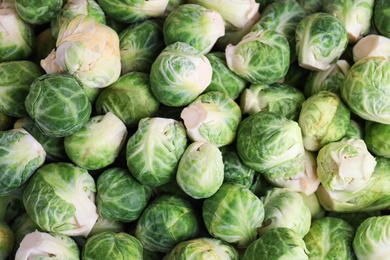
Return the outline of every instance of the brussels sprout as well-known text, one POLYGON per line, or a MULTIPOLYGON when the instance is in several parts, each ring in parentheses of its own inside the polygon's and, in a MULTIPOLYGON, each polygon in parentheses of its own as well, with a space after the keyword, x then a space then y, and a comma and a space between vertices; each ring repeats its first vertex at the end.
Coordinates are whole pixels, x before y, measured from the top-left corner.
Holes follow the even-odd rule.
POLYGON ((22 61, 9 61, 0 63, 0 112, 10 116, 18 118, 28 115, 25 108, 24 103, 25 99, 29 92, 30 86, 34 80, 43 74, 42 69, 37 65, 30 61, 24 60, 22 61))
POLYGON ((228 183, 224 183, 215 194, 204 201, 202 209, 203 220, 208 231, 213 237, 218 238, 226 242, 236 244, 240 247, 246 247, 256 239, 258 228, 260 228, 263 222, 264 214, 264 206, 260 199, 244 186, 239 184, 228 183))
POLYGON ((35 121, 39 129, 46 135, 53 137, 63 137, 71 134, 77 131, 89 120, 92 108, 87 96, 82 88, 82 84, 74 77, 70 75, 52 75, 44 74, 33 81, 29 93, 26 98, 25 103, 26 109, 31 118, 35 121))
POLYGON ((74 166, 73 164, 60 162, 47 164, 39 168, 28 182, 25 188, 23 196, 23 202, 27 212, 42 230, 49 232, 57 232, 65 235, 86 237, 94 225, 98 217, 96 207, 94 202, 96 189, 94 180, 87 170, 74 166))
POLYGON ((367 121, 365 123, 365 131, 364 140, 369 150, 376 155, 385 157, 390 158, 390 144, 389 139, 390 129, 390 125, 373 122, 367 121))
POLYGON ((297 0, 298 3, 303 7, 307 14, 310 14, 318 12, 322 10, 323 6, 323 0, 297 0))
POLYGON ((359 226, 354 237, 353 242, 353 248, 356 255, 358 259, 385 259, 390 254, 389 249, 387 245, 390 243, 389 232, 390 215, 383 216, 371 217, 362 222, 359 226))
POLYGON ((353 52, 353 58, 354 62, 358 62, 358 61, 368 57, 382 56, 388 59, 390 58, 390 38, 385 37, 380 35, 367 35, 358 41, 354 46, 352 50, 353 52))
POLYGON ((28 58, 32 54, 35 44, 35 39, 34 32, 30 25, 22 20, 17 13, 15 9, 11 8, 4 8, 4 6, 0 6, 0 28, 1 26, 0 35, 0 62, 7 61, 18 60, 22 60, 28 58))
POLYGON ((121 68, 121 73, 122 75, 132 71, 136 71, 149 73, 151 65, 163 49, 165 47, 163 38, 162 21, 156 20, 147 20, 142 22, 131 24, 119 33, 120 46, 121 68))
POLYGON ((199 226, 196 213, 189 202, 175 195, 161 195, 154 200, 144 211, 138 221, 136 227, 135 235, 141 242, 144 248, 148 250, 162 252, 168 252, 172 250, 176 244, 193 238, 198 234, 199 226))
POLYGON ((388 21, 390 17, 389 13, 390 7, 390 2, 386 0, 376 0, 374 5, 374 9, 373 20, 375 26, 379 33, 384 36, 390 38, 390 26, 388 22, 388 21))
POLYGON ((354 259, 354 254, 352 246, 352 242, 354 235, 354 228, 344 220, 332 217, 325 217, 313 221, 310 230, 303 239, 305 243, 308 251, 308 255, 310 259, 354 259))
POLYGON ((267 232, 258 239, 251 244, 246 250, 243 256, 242 260, 256 260, 260 258, 269 260, 290 259, 298 259, 303 260, 308 259, 306 246, 302 238, 292 230, 284 227, 275 228, 267 232))
POLYGON ((99 215, 107 219, 125 222, 130 222, 135 220, 139 217, 146 206, 151 195, 151 188, 141 184, 133 178, 128 170, 120 168, 109 168, 102 173, 98 178, 97 183, 97 195, 96 199, 99 215))
POLYGON ((348 42, 348 35, 341 20, 328 13, 314 13, 307 16, 299 22, 296 28, 296 50, 300 66, 310 70, 320 70, 320 71, 329 69, 330 65, 337 61, 346 49, 348 42))
POLYGON ((0 222, 0 259, 7 259, 7 258, 11 253, 14 246, 14 241, 15 239, 14 234, 10 227, 5 223, 1 221, 0 222))
POLYGON ((334 191, 335 190, 339 190, 349 192, 353 192, 362 188, 366 185, 375 169, 376 163, 375 159, 367 149, 365 142, 360 139, 345 139, 330 143, 322 147, 319 151, 317 157, 317 174, 322 186, 326 189, 334 191))
POLYGON ((304 153, 301 130, 297 122, 288 119, 283 116, 270 112, 262 111, 251 115, 243 120, 239 126, 237 133, 237 151, 243 163, 256 171, 260 172, 295 158, 301 157, 304 153))
POLYGON ((18 189, 17 189, 6 195, 1 195, 0 198, 0 222, 3 221, 6 223, 10 223, 14 221, 14 219, 25 211, 23 204, 23 192, 22 188, 18 189))
POLYGON ((95 103, 96 110, 98 114, 103 114, 111 112, 121 119, 126 126, 133 127, 137 125, 142 118, 153 116, 158 110, 160 103, 154 96, 152 93, 148 74, 140 72, 130 72, 124 75, 123 75, 113 84, 103 90, 99 95, 95 103))
POLYGON ((288 119, 296 121, 298 119, 302 104, 305 98, 302 92, 295 88, 285 84, 277 83, 270 84, 253 84, 248 88, 244 90, 240 98, 240 105, 242 112, 250 115, 262 111, 266 111, 273 112, 279 115, 284 116, 288 119))
POLYGON ((139 240, 133 236, 129 234, 123 232, 117 233, 107 231, 91 236, 87 241, 83 249, 82 254, 82 259, 85 260, 122 259, 130 259, 139 260, 143 259, 143 249, 141 244, 139 240))
POLYGON ((246 81, 231 71, 228 67, 226 61, 225 54, 221 52, 210 52, 205 55, 210 62, 213 70, 212 74, 212 78, 211 82, 205 90, 204 93, 215 91, 221 92, 227 95, 233 99, 236 99, 241 93, 245 89, 246 81))
POLYGON ((217 11, 211 10, 197 4, 185 4, 180 6, 169 14, 164 21, 163 31, 165 44, 168 45, 178 42, 183 42, 192 46, 202 54, 206 54, 211 50, 218 38, 224 35, 225 31, 224 21, 221 15, 217 11))
POLYGON ((73 18, 77 15, 85 15, 105 25, 106 21, 104 12, 95 0, 73 0, 71 1, 67 1, 58 14, 55 18, 51 20, 51 32, 54 38, 57 38, 61 26, 69 20, 73 18))
POLYGON ((326 0, 322 10, 333 15, 341 20, 348 34, 349 43, 352 44, 357 42, 360 38, 368 33, 371 26, 371 19, 373 15, 374 4, 374 0, 326 0))
POLYGON ((21 0, 15 0, 15 8, 17 12, 24 21, 31 24, 43 24, 49 22, 57 16, 65 2, 65 0, 45 0, 47 1, 41 0, 37 1, 21 0))
POLYGON ((223 182, 224 176, 224 167, 221 153, 217 146, 210 143, 198 141, 199 142, 194 142, 189 145, 183 154, 179 162, 176 177, 177 183, 186 194, 196 199, 207 198, 213 195, 219 189, 223 182))
POLYGON ((153 93, 160 102, 168 106, 183 106, 187 105, 197 98, 207 87, 210 83, 212 78, 212 68, 208 59, 192 46, 181 42, 176 42, 176 43, 169 45, 161 52, 153 63, 151 68, 150 77, 151 89, 153 93))
POLYGON ((301 111, 299 116, 298 123, 302 130, 303 142, 305 149, 312 151, 318 151, 323 146, 329 143, 340 140, 346 133, 350 123, 350 112, 339 96, 335 93, 328 91, 321 91, 313 95, 303 102, 301 111))
POLYGON ((264 84, 269 84, 281 79, 285 76, 288 70, 290 62, 290 48, 287 40, 284 36, 277 32, 272 30, 258 30, 249 33, 243 37, 241 41, 236 45, 228 45, 225 49, 227 65, 236 74, 253 84, 263 83, 264 84))
POLYGON ((12 223, 11 228, 14 234, 15 242, 14 246, 15 252, 19 247, 21 242, 26 235, 35 231, 41 231, 39 227, 31 218, 27 213, 28 212, 21 213, 17 218, 16 217, 12 223))
POLYGON ((105 13, 112 18, 125 23, 131 23, 143 21, 149 18, 158 17, 162 17, 164 14, 168 4, 169 0, 156 0, 152 1, 144 0, 97 0, 99 4, 105 13))
POLYGON ((260 235, 263 235, 273 229, 280 227, 285 227, 291 229, 299 236, 303 238, 309 231, 311 223, 311 211, 299 193, 286 188, 278 188, 276 187, 269 191, 268 191, 262 201, 264 205, 264 211, 265 213, 263 225, 259 230, 260 235))
POLYGON ((324 208, 321 205, 318 199, 316 194, 314 193, 310 195, 307 195, 303 193, 299 193, 302 197, 304 202, 306 205, 310 210, 312 218, 312 221, 324 217, 326 212, 324 208))
POLYGON ((390 124, 390 77, 388 77, 390 70, 390 60, 383 57, 368 57, 355 63, 348 72, 345 78, 344 83, 341 88, 341 96, 350 109, 354 113, 363 119, 384 124, 390 124))
POLYGON ((124 222, 117 221, 113 220, 109 220, 100 216, 99 217, 96 222, 89 234, 88 236, 90 237, 96 234, 102 233, 105 232, 113 232, 115 233, 124 232, 125 224, 124 222))
POLYGON ((40 143, 31 135, 25 130, 21 128, 4 131, 0 131, 0 157, 2 158, 0 162, 0 195, 4 195, 10 193, 25 184, 34 172, 44 163, 46 154, 40 143))
POLYGON ((234 100, 225 94, 216 91, 214 92, 209 92, 201 95, 186 107, 185 107, 181 113, 181 118, 183 119, 187 134, 191 140, 196 141, 210 142, 218 147, 230 144, 234 141, 239 124, 242 116, 240 108, 234 100))
POLYGON ((127 166, 134 177, 143 184, 154 187, 167 183, 174 179, 178 163, 187 146, 187 140, 184 126, 179 122, 175 120, 167 118, 145 118, 140 120, 137 131, 129 138, 126 149, 127 166))
POLYGON ((57 38, 56 47, 41 63, 42 68, 49 74, 69 73, 75 77, 87 87, 96 88, 100 88, 107 87, 118 79, 120 75, 121 68, 119 42, 119 38, 117 34, 114 30, 90 17, 85 15, 77 15, 62 25, 57 38))
POLYGON ((77 245, 75 241, 70 237, 62 234, 54 233, 50 233, 35 231, 34 232, 27 234, 23 239, 20 244, 20 246, 15 255, 15 259, 46 259, 55 258, 51 256, 53 256, 57 259, 79 259, 79 250, 77 245))
POLYGON ((224 242, 220 240, 215 238, 210 238, 202 237, 182 242, 176 245, 173 249, 169 254, 167 260, 197 259, 202 260, 216 259, 237 260, 239 259, 238 251, 231 245, 224 242))

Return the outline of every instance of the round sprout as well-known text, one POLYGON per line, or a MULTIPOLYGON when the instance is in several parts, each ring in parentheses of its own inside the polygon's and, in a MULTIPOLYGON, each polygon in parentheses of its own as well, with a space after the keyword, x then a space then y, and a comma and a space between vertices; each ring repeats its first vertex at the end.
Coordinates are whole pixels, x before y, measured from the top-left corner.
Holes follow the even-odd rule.
POLYGON ((0 220, 0 259, 7 259, 7 258, 11 253, 14 246, 15 237, 13 232, 9 226, 5 223, 0 220))
POLYGON ((303 67, 310 70, 325 70, 329 69, 330 65, 336 62, 346 49, 348 42, 348 35, 344 26, 340 20, 332 15, 327 13, 315 13, 305 17, 305 18, 300 21, 296 29, 296 50, 298 57, 299 64, 303 67))
POLYGON ((377 156, 382 156, 390 159, 390 144, 389 140, 390 134, 390 125, 378 123, 374 122, 366 121, 364 131, 365 129, 364 140, 368 148, 371 152, 377 156))
POLYGON ((43 133, 49 136, 56 137, 63 137, 71 134, 77 131, 89 120, 92 108, 87 96, 82 88, 82 84, 74 77, 70 75, 50 75, 46 74, 39 77, 32 83, 29 94, 27 96, 25 102, 26 109, 31 118, 35 120, 36 124, 43 133))
POLYGON ((389 12, 390 8, 390 2, 386 0, 375 0, 373 18, 374 24, 379 33, 384 36, 390 38, 390 25, 388 22, 390 16, 389 12))
POLYGON ((143 249, 141 244, 139 240, 133 236, 129 234, 122 232, 117 233, 111 232, 103 232, 94 235, 88 238, 83 248, 82 255, 82 259, 87 260, 101 260, 110 258, 115 259, 126 259, 143 260, 143 249))
POLYGON ((196 213, 189 202, 175 195, 163 195, 156 198, 144 211, 138 221, 136 227, 135 235, 141 242, 144 248, 148 250, 162 252, 168 252, 172 250, 176 244, 193 238, 198 234, 199 226, 196 213))
POLYGON ((362 59, 369 57, 382 56, 388 59, 390 58, 390 38, 385 37, 380 35, 371 34, 366 36, 361 39, 353 46, 352 52, 354 62, 356 62, 362 59))
POLYGON ((22 19, 27 22, 31 24, 43 24, 49 22, 57 16, 61 9, 64 4, 65 0, 40 0, 36 1, 24 0, 15 0, 15 6, 16 10, 22 19))
POLYGON ((120 168, 109 168, 100 175, 97 181, 97 189, 98 193, 96 198, 99 215, 109 220, 114 220, 124 222, 130 222, 135 220, 139 217, 146 206, 151 195, 151 188, 141 184, 132 176, 128 170, 120 168))

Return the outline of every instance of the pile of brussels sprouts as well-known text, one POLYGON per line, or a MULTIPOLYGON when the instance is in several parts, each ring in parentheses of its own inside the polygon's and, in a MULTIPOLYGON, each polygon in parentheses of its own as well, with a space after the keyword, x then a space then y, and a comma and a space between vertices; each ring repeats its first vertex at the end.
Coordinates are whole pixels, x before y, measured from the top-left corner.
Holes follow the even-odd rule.
POLYGON ((390 259, 390 1, 386 0, 137 0, 0 0, 0 259, 94 259, 225 259, 390 259))

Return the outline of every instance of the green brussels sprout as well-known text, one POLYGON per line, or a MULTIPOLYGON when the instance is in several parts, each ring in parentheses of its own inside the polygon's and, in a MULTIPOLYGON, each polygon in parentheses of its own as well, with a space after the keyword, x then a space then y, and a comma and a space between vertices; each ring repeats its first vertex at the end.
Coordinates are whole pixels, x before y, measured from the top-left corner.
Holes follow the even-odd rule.
POLYGON ((348 34, 341 20, 330 14, 326 13, 314 13, 307 16, 299 22, 296 28, 296 50, 300 66, 310 70, 317 70, 321 71, 329 69, 330 65, 336 62, 344 52, 348 44, 348 34))
POLYGON ((361 37, 368 34, 371 26, 371 19, 373 15, 374 4, 374 0, 328 0, 324 2, 323 11, 332 15, 340 19, 344 25, 345 28, 348 34, 349 43, 352 44, 356 43, 361 37))
POLYGON ((156 0, 152 1, 144 0, 97 0, 97 1, 105 13, 109 16, 116 20, 126 23, 133 23, 143 21, 149 18, 162 17, 164 14, 168 4, 169 0, 156 0))
POLYGON ((192 46, 181 42, 177 42, 167 46, 167 47, 161 52, 153 63, 151 68, 150 75, 151 90, 158 100, 165 105, 178 107, 187 105, 197 98, 207 87, 210 83, 212 78, 212 68, 208 59, 192 46))
POLYGON ((197 236, 199 229, 198 216, 188 201, 175 195, 161 195, 154 200, 144 211, 140 217, 136 225, 135 235, 141 242, 144 248, 148 250, 162 252, 168 252, 172 250, 176 244, 193 238, 197 236))
POLYGON ((124 232, 125 227, 125 223, 120 221, 110 220, 107 219, 100 216, 99 217, 96 222, 89 234, 88 236, 90 237, 96 234, 106 232, 113 232, 115 233, 124 232))
POLYGON ((12 117, 4 114, 5 113, 0 112, 0 131, 4 131, 12 129, 13 123, 14 125, 15 118, 12 117))
POLYGON ((19 188, 6 195, 0 195, 0 222, 3 221, 8 224, 14 221, 14 219, 25 211, 23 204, 23 192, 22 188, 19 188))
POLYGON ((323 0, 297 0, 298 3, 303 7, 307 14, 310 14, 318 12, 322 10, 323 6, 323 0))
POLYGON ((19 17, 15 9, 2 6, 0 6, 0 26, 2 29, 0 32, 0 62, 7 61, 20 60, 27 59, 32 54, 35 44, 35 37, 34 32, 31 26, 19 17))
POLYGON ((390 38, 384 37, 385 36, 371 34, 366 36, 361 39, 354 45, 352 50, 353 52, 353 58, 354 62, 358 62, 358 61, 368 57, 382 56, 388 59, 390 58, 390 38))
POLYGON ((344 213, 353 212, 369 212, 387 209, 390 207, 390 185, 388 175, 390 167, 390 159, 383 157, 376 157, 377 164, 374 171, 365 186, 362 188, 353 192, 341 190, 334 190, 326 189, 324 186, 320 185, 316 193, 321 204, 328 212, 346 212, 344 213))
POLYGON ((304 150, 301 130, 297 122, 290 120, 283 116, 267 111, 262 111, 251 115, 243 120, 239 126, 237 133, 237 151, 243 163, 256 171, 260 172, 293 159, 300 157, 304 154, 304 150))
POLYGON ((340 98, 338 94, 328 91, 320 91, 307 99, 303 102, 301 111, 299 116, 298 123, 302 131, 303 143, 306 150, 313 151, 317 151, 326 144, 339 140, 343 138, 348 129, 350 122, 350 111, 340 98))
POLYGON ((119 39, 118 35, 114 30, 107 26, 86 15, 79 14, 68 20, 62 25, 57 38, 56 47, 40 64, 47 74, 62 74, 67 73, 72 75, 78 79, 85 87, 96 88, 103 88, 108 86, 114 82, 119 78, 121 70, 119 39))
POLYGON ((224 242, 218 239, 214 238, 202 237, 182 242, 176 245, 173 249, 169 254, 167 260, 197 259, 202 260, 216 259, 237 260, 239 259, 238 251, 231 245, 224 242))
POLYGON ((79 259, 79 249, 75 241, 70 237, 62 234, 56 233, 51 233, 41 232, 37 230, 33 232, 26 235, 21 242, 20 246, 16 252, 15 259, 50 259, 56 257, 56 259, 79 259))
POLYGON ((231 71, 228 67, 226 61, 225 54, 221 52, 210 52, 205 55, 208 60, 209 60, 213 70, 212 74, 212 78, 211 82, 205 90, 204 93, 215 91, 221 92, 227 95, 233 99, 236 99, 246 87, 246 81, 231 71))
POLYGON ((130 72, 121 76, 115 83, 104 89, 99 95, 95 103, 95 107, 98 114, 104 114, 110 112, 114 113, 126 126, 133 127, 137 125, 140 119, 152 116, 157 113, 160 103, 154 96, 152 93, 148 74, 140 72, 130 72))
POLYGON ((5 195, 15 190, 24 185, 37 169, 44 163, 46 154, 41 144, 30 134, 25 129, 20 128, 4 131, 0 131, 0 157, 2 158, 0 162, 0 195, 5 195))
POLYGON ((185 193, 194 198, 197 199, 207 198, 215 194, 222 184, 224 177, 224 166, 221 153, 217 146, 207 142, 196 141, 190 144, 186 149, 179 162, 176 174, 176 180, 178 184, 185 193))
POLYGON ((23 20, 30 24, 34 24, 37 25, 46 23, 50 21, 56 17, 59 13, 61 9, 65 2, 65 0, 41 0, 37 1, 21 0, 14 0, 15 4, 15 8, 17 12, 23 20))
POLYGON ((330 143, 322 147, 319 151, 317 157, 317 174, 321 183, 324 188, 332 191, 337 190, 353 192, 366 186, 375 169, 376 164, 375 157, 370 154, 365 143, 362 139, 349 139, 343 138, 342 140, 330 143))
POLYGON ((106 20, 104 12, 95 0, 74 0, 68 1, 63 6, 56 17, 52 19, 50 24, 51 32, 54 38, 57 38, 61 26, 69 20, 80 14, 90 17, 103 24, 105 24, 106 20))
POLYGON ((12 61, 0 62, 0 112, 13 117, 19 118, 28 115, 24 103, 25 99, 29 92, 32 82, 37 78, 43 74, 42 69, 37 65, 30 61, 25 60, 21 61, 12 61))
POLYGON ((310 210, 312 218, 312 221, 324 217, 326 212, 324 208, 321 205, 317 197, 316 193, 310 194, 312 195, 307 195, 303 193, 299 193, 302 197, 305 204, 307 205, 310 210))
POLYGON ((376 28, 379 32, 382 35, 386 37, 390 38, 390 26, 388 22, 388 21, 390 17, 389 13, 390 7, 390 2, 386 0, 375 0, 374 8, 373 21, 376 28))
POLYGON ((147 20, 142 22, 131 24, 119 33, 120 44, 121 70, 121 75, 134 71, 149 73, 152 64, 165 46, 164 43, 162 25, 162 21, 156 20, 147 20))
POLYGON ((341 97, 351 111, 363 119, 384 124, 390 124, 390 77, 388 77, 390 70, 390 60, 384 57, 368 57, 355 63, 348 72, 345 78, 344 83, 341 88, 341 97))
POLYGON ((141 184, 133 177, 127 169, 117 168, 109 168, 100 175, 97 180, 97 194, 96 201, 99 215, 109 220, 114 220, 124 222, 130 222, 136 220, 141 214, 144 208, 146 207, 151 195, 151 189, 147 186, 141 184))
POLYGON ((202 211, 203 220, 208 231, 213 237, 218 238, 228 243, 233 243, 238 245, 238 247, 246 247, 256 239, 258 230, 262 225, 264 217, 264 206, 260 199, 244 186, 239 184, 229 183, 224 183, 214 195, 204 200, 202 211))
POLYGON ((390 144, 389 139, 390 129, 390 125, 373 122, 367 121, 365 121, 365 131, 364 140, 366 144, 368 149, 374 154, 377 156, 381 156, 385 157, 390 158, 390 144))
POLYGON ((83 90, 82 85, 75 77, 66 74, 62 75, 52 75, 44 74, 33 81, 29 93, 26 98, 25 103, 26 109, 30 117, 36 122, 37 126, 45 135, 53 137, 63 137, 71 134, 77 131, 89 120, 92 108, 87 96, 83 90))
POLYGON ((133 236, 129 234, 122 232, 116 233, 107 231, 91 236, 86 242, 82 251, 82 255, 81 259, 86 260, 92 260, 115 259, 130 259, 139 260, 143 259, 143 249, 141 244, 139 240, 133 236))
POLYGON ((125 142, 127 134, 127 129, 123 122, 116 116, 113 113, 109 112, 107 114, 91 117, 79 130, 72 134, 65 137, 64 140, 64 146, 66 153, 71 161, 78 166, 90 170, 94 170, 101 169, 113 163, 118 156, 121 149, 125 142))
POLYGON ((192 46, 202 54, 206 54, 212 49, 218 38, 224 35, 225 31, 225 27, 223 18, 217 11, 208 9, 198 4, 185 4, 180 6, 169 14, 164 21, 163 30, 165 44, 168 45, 178 42, 183 42, 192 46))
POLYGON ((187 140, 184 126, 178 121, 168 118, 160 118, 147 118, 141 119, 137 130, 129 139, 127 143, 126 150, 127 165, 132 175, 143 184, 154 187, 167 183, 174 179, 178 163, 187 146, 187 140))
POLYGON ((286 37, 275 31, 271 30, 258 30, 249 33, 243 37, 241 41, 236 45, 228 45, 225 49, 227 65, 232 71, 252 84, 260 84, 258 83, 268 84, 273 83, 283 78, 286 74, 288 70, 290 62, 290 48, 286 37))
POLYGON ((240 105, 242 112, 250 115, 262 111, 266 111, 273 112, 295 121, 298 119, 301 108, 305 98, 301 91, 288 85, 281 83, 273 83, 271 84, 253 84, 242 92, 240 99, 240 105))
POLYGON ((347 222, 341 219, 333 217, 325 217, 313 221, 309 232, 303 238, 308 251, 308 255, 310 259, 354 259, 354 252, 352 247, 352 243, 355 232, 351 225, 347 222))
POLYGON ((23 203, 27 212, 38 226, 43 230, 49 232, 55 232, 71 236, 87 236, 98 218, 97 210, 94 202, 96 189, 94 180, 87 170, 81 168, 69 163, 60 162, 47 164, 39 168, 29 180, 24 190, 23 197, 23 203))
POLYGON ((299 193, 286 188, 281 188, 275 187, 267 192, 262 201, 264 205, 264 212, 265 212, 263 225, 259 230, 260 237, 271 230, 280 227, 285 227, 293 230, 296 234, 302 238, 308 233, 311 225, 311 211, 299 193))
POLYGON ((13 249, 14 245, 15 237, 13 232, 9 226, 4 222, 0 221, 0 259, 7 259, 7 258, 11 253, 13 249))
POLYGON ((290 259, 297 259, 304 260, 308 259, 307 251, 305 243, 301 237, 292 230, 284 227, 278 227, 280 228, 275 228, 267 232, 254 242, 246 249, 242 258, 244 260, 250 260, 265 259, 269 260, 290 259))
POLYGON ((389 230, 390 216, 387 215, 383 216, 377 216, 368 218, 360 224, 353 239, 353 248, 356 255, 358 259, 385 259, 389 254, 389 250, 388 245, 390 241, 388 230, 389 230))
POLYGON ((232 143, 236 136, 237 129, 241 120, 242 116, 240 108, 234 100, 225 94, 216 91, 212 92, 208 92, 201 95, 181 111, 181 118, 183 119, 187 134, 191 140, 196 141, 210 142, 218 147, 221 147, 232 143))
POLYGON ((68 158, 65 151, 64 144, 64 137, 51 137, 44 134, 41 131, 34 120, 29 117, 25 117, 17 120, 14 124, 14 128, 23 128, 33 136, 42 146, 46 153, 45 161, 58 161, 67 160, 68 158))

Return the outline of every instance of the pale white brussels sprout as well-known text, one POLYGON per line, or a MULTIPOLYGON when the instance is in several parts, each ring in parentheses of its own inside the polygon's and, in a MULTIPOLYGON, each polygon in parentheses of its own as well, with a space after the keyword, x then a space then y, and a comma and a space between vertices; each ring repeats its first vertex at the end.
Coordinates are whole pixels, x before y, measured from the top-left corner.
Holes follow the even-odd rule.
POLYGON ((62 234, 56 233, 50 233, 35 231, 34 232, 27 234, 23 239, 20 244, 20 246, 16 252, 15 260, 42 259, 61 259, 65 260, 68 259, 79 259, 79 249, 75 241, 70 237, 62 234))
POLYGON ((227 65, 232 71, 252 84, 262 83, 267 84, 273 83, 283 78, 286 74, 288 70, 290 62, 290 49, 289 44, 285 36, 273 30, 258 30, 249 33, 243 37, 241 41, 236 45, 229 44, 225 49, 227 65))
POLYGON ((230 144, 234 141, 239 124, 242 116, 240 108, 234 100, 225 94, 216 91, 212 91, 201 95, 186 107, 182 111, 180 116, 183 119, 187 134, 191 140, 196 141, 210 142, 218 147, 221 147, 230 144))
POLYGON ((353 52, 353 58, 354 62, 356 62, 365 58, 369 57, 382 56, 388 59, 390 58, 390 38, 388 38, 384 36, 372 34, 364 37, 357 42, 354 46, 352 50, 353 52))
POLYGON ((74 76, 87 87, 96 88, 101 88, 106 87, 114 82, 119 78, 121 71, 119 40, 118 34, 114 30, 90 17, 85 15, 78 15, 68 20, 62 25, 57 38, 56 47, 45 59, 41 61, 41 65, 47 74, 56 74, 67 73, 74 76))
POLYGON ((389 12, 390 8, 390 2, 386 0, 375 0, 374 9, 373 21, 376 28, 379 32, 382 35, 386 37, 390 38, 390 24, 388 23, 390 16, 389 12))
POLYGON ((343 138, 342 140, 330 143, 322 147, 319 151, 317 157, 317 174, 322 186, 326 189, 333 191, 338 190, 349 192, 353 192, 362 188, 366 185, 375 169, 376 161, 367 149, 365 142, 361 139, 349 139, 343 138))
POLYGON ((309 258, 314 260, 317 259, 343 259, 350 260, 354 259, 354 252, 352 247, 352 243, 355 233, 355 231, 352 226, 345 221, 341 219, 333 217, 324 217, 313 221, 309 232, 303 238, 307 248, 309 258))
POLYGON ((367 57, 355 63, 348 72, 345 78, 344 83, 341 88, 341 96, 344 102, 347 104, 351 111, 363 119, 384 124, 390 124, 390 77, 388 76, 390 72, 390 60, 384 57, 367 57))
POLYGON ((350 123, 350 111, 340 98, 338 94, 328 91, 320 91, 307 99, 303 102, 301 111, 299 116, 298 123, 302 131, 304 148, 310 151, 318 151, 323 146, 331 142, 337 141, 344 137, 345 133, 346 133, 350 123))
POLYGON ((314 13, 307 16, 299 22, 296 28, 296 50, 300 66, 310 70, 325 70, 329 69, 330 65, 336 62, 344 52, 348 44, 348 34, 341 20, 328 13, 314 13))
POLYGON ((38 1, 22 0, 15 0, 15 8, 18 13, 22 19, 30 24, 43 24, 49 22, 57 16, 65 2, 65 0, 49 0, 41 1, 43 0, 38 1))
POLYGON ((163 27, 164 41, 167 46, 176 42, 183 42, 192 46, 202 54, 206 54, 212 49, 218 38, 225 34, 225 30, 224 21, 221 15, 217 11, 208 9, 198 4, 185 4, 180 6, 169 14, 164 21, 163 27))
POLYGON ((7 257, 11 255, 14 246, 15 238, 14 233, 8 225, 4 222, 0 220, 0 259, 7 259, 7 257))
POLYGON ((187 105, 197 98, 207 87, 210 83, 212 78, 212 68, 209 60, 196 49, 187 43, 177 42, 166 47, 158 56, 151 66, 150 77, 151 88, 153 93, 159 101, 165 105, 177 107, 187 105))
POLYGON ((266 193, 266 194, 262 199, 264 206, 264 212, 265 212, 263 225, 259 230, 260 237, 271 230, 280 227, 285 227, 293 230, 296 234, 302 238, 308 233, 311 225, 311 211, 299 193, 286 188, 281 188, 275 187, 266 193))
POLYGON ((223 182, 224 176, 224 166, 221 153, 217 146, 207 142, 202 142, 198 141, 190 144, 186 149, 179 162, 176 174, 176 180, 178 184, 184 192, 193 198, 198 199, 207 198, 213 195, 219 189, 223 182))
POLYGON ((54 232, 72 236, 82 236, 87 237, 90 231, 93 227, 98 217, 95 201, 96 186, 93 178, 87 171, 70 163, 61 162, 47 164, 39 168, 33 175, 28 182, 24 190, 23 198, 23 202, 27 212, 43 231, 54 232))
POLYGON ((279 227, 268 231, 258 239, 255 241, 246 249, 242 258, 244 260, 254 260, 263 259, 272 260, 291 259, 308 260, 308 251, 302 237, 297 234, 292 230, 288 228, 283 227, 279 227))
POLYGON ((366 121, 364 130, 364 140, 366 144, 368 149, 374 154, 378 156, 382 156, 390 159, 390 144, 389 140, 390 134, 390 125, 367 121, 366 121))
POLYGON ((39 167, 42 166, 45 160, 46 153, 41 144, 30 134, 24 128, 15 129, 4 131, 0 131, 0 158, 1 156, 0 165, 0 195, 4 195, 10 193, 25 184, 28 180, 39 167))
POLYGON ((341 20, 348 34, 349 43, 352 44, 356 43, 360 38, 368 33, 370 29, 371 25, 371 19, 373 15, 374 4, 374 0, 328 0, 324 2, 323 11, 333 15, 341 20))

